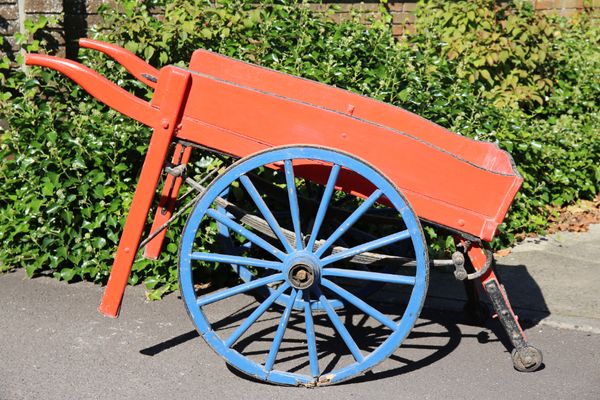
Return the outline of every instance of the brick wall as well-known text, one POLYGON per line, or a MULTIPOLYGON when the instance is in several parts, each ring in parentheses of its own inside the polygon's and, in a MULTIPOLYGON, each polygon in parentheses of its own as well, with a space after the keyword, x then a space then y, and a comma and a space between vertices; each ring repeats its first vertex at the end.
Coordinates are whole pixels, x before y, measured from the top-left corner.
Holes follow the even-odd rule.
POLYGON ((0 36, 5 37, 5 42, 1 50, 5 52, 15 46, 11 37, 15 32, 19 30, 19 5, 17 0, 0 0, 0 36))
POLYGON ((23 28, 21 20, 43 16, 56 21, 49 26, 48 33, 43 37, 49 42, 51 47, 58 49, 59 55, 65 55, 72 58, 78 53, 76 43, 78 38, 86 36, 86 32, 89 26, 98 22, 97 8, 108 0, 0 0, 0 35, 4 37, 5 43, 2 50, 10 56, 14 56, 15 46, 12 36, 23 28))
MULTIPOLYGON (((600 9, 600 0, 530 0, 534 5, 535 9, 540 13, 549 14, 553 13, 565 16, 570 16, 582 11, 585 6, 600 9)), ((401 35, 405 30, 412 31, 414 24, 417 0, 410 0, 400 1, 388 0, 387 7, 393 18, 393 30, 395 35, 401 35)), ((350 17, 350 12, 352 9, 366 13, 371 13, 377 10, 379 6, 379 1, 341 0, 323 0, 323 3, 338 5, 340 9, 336 18, 338 20, 342 20, 350 17)), ((503 0, 498 0, 499 4, 503 0)))
MULTIPOLYGON (((98 21, 97 9, 103 3, 109 2, 112 0, 0 0, 0 35, 6 38, 1 51, 14 57, 15 46, 11 36, 22 28, 22 19, 41 15, 55 18, 59 21, 52 26, 49 33, 46 37, 53 47, 59 49, 59 54, 72 58, 76 57, 77 51, 76 39, 85 36, 87 29, 98 21)), ((582 10, 586 4, 595 8, 600 8, 600 0, 531 0, 539 13, 556 13, 567 16, 572 15, 582 10)), ((412 30, 414 21, 414 14, 416 7, 417 0, 394 1, 389 0, 387 7, 393 18, 393 30, 396 35, 400 35, 406 30, 412 30)), ((323 0, 324 3, 337 6, 338 12, 332 17, 336 20, 343 20, 349 17, 352 10, 358 11, 365 16, 376 13, 380 5, 378 0, 368 0, 363 2, 355 0, 323 0)), ((322 5, 312 5, 316 9, 323 9, 322 5)))

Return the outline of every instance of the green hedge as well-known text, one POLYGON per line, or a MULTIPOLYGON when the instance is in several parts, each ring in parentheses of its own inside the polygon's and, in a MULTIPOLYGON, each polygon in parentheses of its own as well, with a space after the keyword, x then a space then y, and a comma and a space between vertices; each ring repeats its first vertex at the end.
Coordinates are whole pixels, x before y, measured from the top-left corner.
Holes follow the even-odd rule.
MULTIPOLYGON (((185 65, 194 49, 205 48, 247 61, 344 88, 400 106, 464 135, 497 143, 512 154, 525 181, 494 245, 512 244, 515 233, 544 231, 549 205, 560 206, 597 195, 600 186, 599 95, 600 57, 598 53, 600 30, 592 15, 584 14, 568 19, 534 14, 529 2, 510 2, 498 9, 494 1, 427 2, 418 5, 417 32, 397 41, 391 35, 390 18, 383 5, 379 17, 364 24, 360 15, 339 24, 332 21, 331 12, 314 12, 304 5, 286 1, 268 1, 257 4, 240 0, 222 1, 216 10, 204 1, 180 0, 165 2, 163 19, 153 16, 148 9, 161 3, 118 0, 116 9, 101 6, 103 21, 91 36, 124 46, 157 66, 173 63, 185 65)), ((8 70, 6 58, 0 65, 2 85, 0 92, 0 118, 9 122, 0 145, 2 189, 0 193, 0 269, 24 267, 29 275, 49 271, 63 280, 84 279, 105 283, 150 134, 148 129, 92 100, 81 88, 56 73, 44 69, 8 70)), ((136 261, 130 283, 145 282, 153 298, 176 288, 176 255, 178 228, 169 231, 167 248, 158 262, 136 261)), ((150 97, 147 89, 126 74, 118 65, 94 51, 81 51, 81 61, 141 97, 150 97)), ((428 229, 432 251, 444 251, 446 239, 428 229)), ((18 41, 33 52, 44 47, 42 42, 19 36, 18 41)), ((46 27, 45 19, 28 25, 34 39, 46 27)))

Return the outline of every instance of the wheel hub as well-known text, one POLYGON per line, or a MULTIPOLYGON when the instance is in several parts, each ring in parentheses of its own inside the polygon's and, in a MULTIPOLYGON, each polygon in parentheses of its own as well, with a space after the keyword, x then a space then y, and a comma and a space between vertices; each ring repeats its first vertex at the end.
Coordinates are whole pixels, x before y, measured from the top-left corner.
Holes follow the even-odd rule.
POLYGON ((316 273, 315 269, 311 266, 303 263, 299 263, 294 265, 289 269, 288 273, 288 277, 289 281, 294 288, 299 289, 305 289, 313 285, 315 281, 316 273))

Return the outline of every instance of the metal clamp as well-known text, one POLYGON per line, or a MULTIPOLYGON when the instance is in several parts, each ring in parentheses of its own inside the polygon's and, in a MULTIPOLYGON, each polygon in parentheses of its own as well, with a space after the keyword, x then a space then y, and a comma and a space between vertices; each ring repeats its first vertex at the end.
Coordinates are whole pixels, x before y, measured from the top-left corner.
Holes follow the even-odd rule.
POLYGON ((178 177, 183 176, 186 170, 186 165, 184 164, 179 164, 181 165, 173 166, 166 166, 165 168, 165 172, 175 177, 178 177))
MULTIPOLYGON (((482 269, 473 273, 468 274, 464 267, 465 261, 465 255, 460 251, 456 251, 452 256, 452 261, 454 265, 455 269, 454 273, 456 280, 473 280, 478 278, 484 275, 488 271, 491 266, 493 262, 493 252, 489 249, 489 245, 483 241, 482 245, 482 249, 486 257, 486 262, 482 269)), ((459 246, 464 248, 464 253, 466 253, 471 244, 470 240, 465 242, 464 246, 459 246)))
POLYGON ((467 271, 464 267, 465 262, 465 258, 463 254, 459 251, 457 251, 452 254, 452 261, 454 265, 455 268, 454 275, 457 280, 462 280, 460 281, 467 279, 468 275, 467 271))

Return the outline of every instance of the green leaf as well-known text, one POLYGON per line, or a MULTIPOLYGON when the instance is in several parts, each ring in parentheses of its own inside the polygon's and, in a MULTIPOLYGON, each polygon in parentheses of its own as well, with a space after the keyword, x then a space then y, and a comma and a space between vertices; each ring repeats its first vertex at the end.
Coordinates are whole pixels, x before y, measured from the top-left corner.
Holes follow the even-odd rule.
POLYGON ((167 246, 167 250, 169 253, 176 254, 178 250, 178 245, 175 243, 168 243, 167 246))
POLYGON ((146 46, 144 49, 144 57, 146 60, 150 60, 154 54, 155 50, 154 47, 150 46, 146 46))
POLYGON ((213 35, 211 30, 207 28, 203 28, 201 31, 201 34, 203 38, 211 40, 209 39, 211 39, 213 35))
POLYGON ((60 275, 61 279, 65 280, 65 281, 69 282, 73 279, 76 274, 76 270, 71 268, 64 268, 60 271, 60 275))
POLYGON ((483 69, 478 71, 480 72, 480 73, 483 78, 491 85, 495 84, 488 70, 483 69))
POLYGON ((27 277, 32 278, 35 272, 39 269, 38 266, 37 266, 33 264, 27 264, 25 267, 25 269, 27 277))

